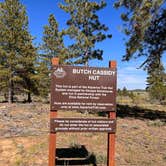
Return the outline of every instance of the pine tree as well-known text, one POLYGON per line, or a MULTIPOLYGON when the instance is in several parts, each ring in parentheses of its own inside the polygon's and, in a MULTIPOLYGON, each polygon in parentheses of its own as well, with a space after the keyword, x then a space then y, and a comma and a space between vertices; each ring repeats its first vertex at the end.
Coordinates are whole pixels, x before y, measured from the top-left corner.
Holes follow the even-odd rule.
POLYGON ((72 42, 72 44, 68 46, 68 49, 69 53, 67 57, 69 63, 82 64, 88 64, 89 60, 94 59, 102 60, 102 58, 103 50, 97 49, 94 47, 97 45, 95 44, 104 40, 108 37, 111 37, 111 35, 106 35, 106 33, 105 33, 108 29, 108 27, 100 22, 98 15, 95 13, 102 9, 107 5, 104 1, 101 1, 101 3, 94 2, 89 0, 64 0, 64 2, 59 5, 61 9, 65 10, 64 11, 70 15, 70 19, 67 21, 68 29, 64 32, 67 32, 65 34, 69 36, 72 42))
POLYGON ((43 61, 40 62, 39 60, 37 67, 36 68, 37 73, 36 78, 38 85, 38 91, 40 96, 44 98, 47 98, 49 93, 50 87, 49 89, 50 85, 50 75, 49 73, 47 64, 43 61))
POLYGON ((134 0, 122 1, 124 0, 119 0, 115 3, 115 7, 120 8, 118 7, 123 7, 127 8, 126 13, 122 13, 122 18, 125 22, 124 31, 128 37, 126 44, 126 53, 123 57, 123 60, 128 61, 133 58, 145 57, 145 61, 139 66, 144 68, 147 72, 148 76, 147 81, 148 83, 147 88, 152 98, 158 99, 160 101, 164 99, 165 87, 165 83, 164 79, 165 75, 165 71, 161 60, 163 55, 166 50, 166 10, 164 6, 166 2, 165 0, 158 0, 154 1, 146 0, 142 0, 138 1, 134 0))
POLYGON ((27 101, 30 102, 32 101, 31 97, 31 93, 32 94, 38 95, 39 94, 38 83, 38 79, 37 75, 38 75, 36 67, 37 58, 36 57, 37 55, 36 50, 33 46, 31 42, 28 44, 27 42, 27 45, 22 47, 22 54, 20 58, 19 59, 18 63, 20 64, 18 69, 17 70, 17 75, 19 79, 21 80, 16 82, 16 87, 20 87, 19 91, 27 94, 27 101))
POLYGON ((49 25, 44 26, 44 32, 43 39, 42 50, 44 50, 44 54, 41 54, 41 56, 42 60, 46 62, 48 66, 48 69, 50 69, 51 65, 51 59, 54 57, 59 57, 60 61, 60 63, 64 63, 65 61, 66 56, 68 52, 64 45, 63 40, 64 31, 59 31, 58 23, 57 22, 53 14, 51 14, 48 19, 49 25))
POLYGON ((164 100, 166 99, 166 92, 165 77, 164 68, 162 64, 160 62, 159 66, 154 69, 150 71, 149 72, 149 76, 147 78, 147 91, 149 92, 151 99, 154 99, 160 101, 160 103, 164 100))
POLYGON ((128 96, 128 91, 126 87, 123 87, 122 92, 123 97, 124 96, 128 96))
MULTIPOLYGON (((147 88, 151 97, 151 98, 161 101, 166 99, 166 95, 165 76, 165 71, 164 67, 162 63, 162 58, 163 54, 166 49, 166 10, 162 10, 161 13, 157 14, 155 19, 151 21, 151 26, 146 30, 144 39, 143 48, 147 50, 147 58, 145 62, 144 63, 145 69, 147 69, 148 76, 147 78, 148 86, 147 88)), ((143 52, 145 53, 146 51, 144 50, 143 52)))
POLYGON ((126 49, 126 53, 123 57, 123 60, 128 61, 134 57, 134 58, 138 58, 141 56, 146 58, 145 60, 140 67, 145 67, 145 69, 148 69, 153 62, 153 59, 160 60, 160 57, 159 57, 154 54, 153 55, 154 50, 160 52, 160 56, 162 55, 164 50, 166 49, 165 45, 166 23, 166 13, 164 8, 165 0, 158 0, 154 1, 146 0, 130 0, 126 1, 122 0, 117 0, 115 4, 115 8, 124 7, 127 9, 125 13, 122 13, 121 17, 124 22, 124 31, 127 36, 126 49))
POLYGON ((43 97, 47 97, 49 93, 50 81, 51 62, 51 59, 54 57, 58 57, 60 60, 60 64, 64 64, 65 63, 65 59, 68 52, 65 46, 64 45, 63 38, 64 32, 59 30, 58 23, 53 14, 50 14, 48 20, 48 25, 45 25, 44 27, 43 38, 43 42, 40 48, 41 48, 42 54, 41 52, 37 67, 37 71, 38 75, 36 76, 38 80, 38 84, 40 95, 43 97))
POLYGON ((6 91, 8 88, 8 99, 9 103, 13 102, 14 92, 15 89, 22 85, 27 92, 30 100, 30 98, 29 94, 32 89, 32 85, 31 83, 34 72, 34 64, 36 53, 36 49, 33 47, 32 42, 32 38, 28 31, 28 19, 26 13, 25 7, 18 1, 20 0, 4 0, 6 1, 0 3, 0 69, 1 67, 0 74, 0 80, 2 81, 0 84, 1 88, 2 88, 6 91))

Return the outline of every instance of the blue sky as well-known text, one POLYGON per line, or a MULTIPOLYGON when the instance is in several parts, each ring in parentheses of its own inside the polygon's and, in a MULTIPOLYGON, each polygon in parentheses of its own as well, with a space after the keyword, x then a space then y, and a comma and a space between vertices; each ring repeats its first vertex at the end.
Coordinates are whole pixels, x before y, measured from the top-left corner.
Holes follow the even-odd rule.
MULTIPOLYGON (((137 69, 143 60, 144 59, 131 60, 133 61, 127 62, 123 62, 121 61, 122 57, 125 53, 125 49, 124 45, 125 41, 122 39, 125 37, 120 30, 121 25, 122 27, 122 22, 120 18, 120 14, 123 10, 117 10, 113 8, 113 1, 109 0, 107 0, 107 7, 98 13, 100 19, 102 23, 104 23, 110 28, 109 32, 113 35, 112 39, 106 40, 103 42, 99 44, 97 44, 97 47, 104 50, 103 61, 98 61, 94 60, 90 62, 90 66, 103 67, 107 67, 108 65, 109 60, 116 60, 118 65, 118 88, 128 87, 126 88, 129 89, 144 89, 146 86, 146 72, 145 72, 141 69, 137 69)), ((66 20, 67 20, 67 14, 62 11, 62 10, 58 8, 58 3, 62 1, 60 0, 21 0, 21 2, 25 5, 29 19, 29 30, 32 35, 36 38, 34 43, 38 44, 41 43, 42 39, 43 27, 44 25, 48 24, 48 16, 52 13, 54 14, 59 23, 60 28, 64 28, 66 20)))

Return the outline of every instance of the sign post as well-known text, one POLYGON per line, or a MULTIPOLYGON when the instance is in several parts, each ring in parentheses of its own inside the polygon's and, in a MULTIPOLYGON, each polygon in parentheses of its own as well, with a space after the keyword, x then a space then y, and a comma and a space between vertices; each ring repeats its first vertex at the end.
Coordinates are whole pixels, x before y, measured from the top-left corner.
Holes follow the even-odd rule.
MULTIPOLYGON (((49 161, 48 165, 51 166, 56 166, 56 162, 55 164, 56 160, 56 133, 51 133, 50 131, 49 140, 49 159, 48 163, 49 161)), ((50 113, 50 122, 52 118, 56 118, 57 116, 57 110, 52 110, 51 108, 50 113)), ((52 61, 52 65, 59 65, 59 58, 53 58, 52 61)))
POLYGON ((115 166, 115 143, 116 121, 116 83, 117 79, 116 62, 114 61, 110 61, 109 68, 83 67, 62 65, 59 65, 59 58, 53 58, 52 62, 51 87, 51 101, 50 124, 50 133, 49 156, 49 166, 56 166, 56 133, 59 132, 108 132, 108 166, 115 166), (103 119, 99 119, 69 118, 57 118, 57 110, 62 110, 66 111, 71 110, 87 111, 100 112, 108 112, 108 118, 103 119))
MULTIPOLYGON (((108 161, 107 164, 109 166, 115 166, 115 133, 108 133, 108 145, 107 152, 108 150, 107 155, 108 160, 106 161, 108 161)), ((111 119, 116 119, 116 107, 115 110, 113 112, 109 112, 108 114, 108 118, 111 119)), ((116 68, 117 66, 116 61, 110 61, 109 64, 109 68, 117 69, 116 68)))

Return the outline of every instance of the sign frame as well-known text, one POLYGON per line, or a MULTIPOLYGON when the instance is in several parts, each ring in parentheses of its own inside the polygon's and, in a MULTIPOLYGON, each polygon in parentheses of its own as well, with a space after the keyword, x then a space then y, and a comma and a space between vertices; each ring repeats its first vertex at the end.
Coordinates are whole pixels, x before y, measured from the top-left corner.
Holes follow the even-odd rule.
MULTIPOLYGON (((48 166, 56 166, 56 132, 51 132, 51 121, 54 119, 58 119, 57 116, 57 109, 50 107, 50 126, 49 143, 49 159, 48 166)), ((108 134, 107 152, 107 166, 115 166, 115 132, 111 132, 109 133, 108 134)), ((116 122, 116 91, 115 93, 115 107, 111 110, 107 112, 108 114, 108 119, 111 120, 115 120, 116 122)), ((116 62, 117 61, 109 61, 109 68, 116 70, 117 65, 116 62)), ((52 66, 58 66, 59 64, 59 58, 53 58, 52 61, 52 66)), ((116 75, 115 81, 117 82, 117 77, 116 75)), ((115 88, 116 90, 117 83, 115 84, 115 88)), ((52 95, 51 96, 52 98, 52 95)))
POLYGON ((117 73, 115 68, 103 68, 89 67, 77 66, 57 65, 52 67, 52 71, 51 92, 51 109, 54 110, 68 110, 72 111, 73 110, 99 112, 106 112, 115 111, 116 103, 116 81, 117 73), (94 79, 95 77, 99 78, 95 80, 94 79))

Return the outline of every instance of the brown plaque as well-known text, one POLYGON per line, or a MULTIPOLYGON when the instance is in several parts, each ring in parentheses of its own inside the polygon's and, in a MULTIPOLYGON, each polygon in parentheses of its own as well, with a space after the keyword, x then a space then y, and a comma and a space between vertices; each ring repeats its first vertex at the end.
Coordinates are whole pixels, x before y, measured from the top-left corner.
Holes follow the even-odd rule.
POLYGON ((91 119, 69 118, 57 118, 55 119, 51 119, 51 133, 60 132, 102 132, 115 133, 116 125, 116 120, 114 119, 91 119))
POLYGON ((66 66, 61 65, 57 66, 53 66, 52 72, 51 95, 51 110, 79 110, 102 111, 115 111, 116 101, 116 78, 117 76, 116 69, 104 68, 86 67, 70 66, 66 66))

